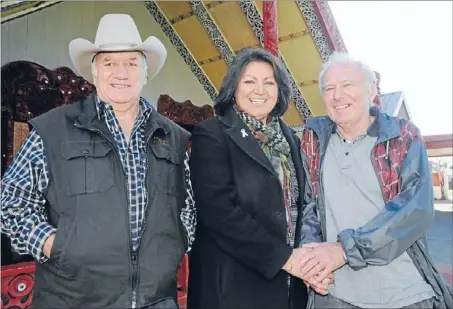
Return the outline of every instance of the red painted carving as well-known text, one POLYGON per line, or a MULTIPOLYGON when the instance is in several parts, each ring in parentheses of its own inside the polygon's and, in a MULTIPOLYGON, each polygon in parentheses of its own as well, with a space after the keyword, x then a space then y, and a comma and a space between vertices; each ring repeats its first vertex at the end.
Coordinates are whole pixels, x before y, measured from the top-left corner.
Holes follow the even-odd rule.
POLYGON ((204 120, 208 119, 214 116, 214 112, 212 106, 206 105, 199 107, 194 105, 191 101, 187 100, 181 103, 175 101, 168 95, 164 95, 159 96, 158 103, 158 112, 178 124, 184 127, 190 131, 194 125, 198 124, 204 120))
POLYGON ((333 51, 343 52, 347 52, 347 50, 330 8, 327 0, 316 0, 312 2, 315 12, 317 16, 329 43, 333 51))
POLYGON ((381 104, 381 98, 380 100, 381 93, 380 84, 381 76, 379 72, 375 71, 374 71, 376 78, 377 95, 376 96, 373 102, 375 105, 380 106, 381 104))
POLYGON ((275 56, 279 56, 279 47, 278 32, 277 9, 277 0, 271 0, 262 2, 263 8, 263 17, 264 39, 264 48, 275 56))
POLYGON ((2 267, 1 272, 1 295, 2 303, 1 308, 8 309, 30 308, 33 294, 34 274, 35 268, 33 262, 28 262, 26 263, 20 263, 2 267))

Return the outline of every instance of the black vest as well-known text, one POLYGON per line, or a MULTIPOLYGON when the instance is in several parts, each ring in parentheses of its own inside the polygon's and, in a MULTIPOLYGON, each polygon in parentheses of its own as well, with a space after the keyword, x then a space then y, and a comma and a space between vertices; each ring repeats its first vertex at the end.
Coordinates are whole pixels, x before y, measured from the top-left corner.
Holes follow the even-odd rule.
POLYGON ((146 125, 145 132, 147 163, 148 167, 146 178, 148 202, 140 239, 140 249, 132 254, 130 238, 127 178, 123 171, 115 141, 104 122, 98 118, 93 94, 87 100, 54 109, 30 121, 43 140, 46 158, 50 173, 46 209, 49 221, 57 230, 50 259, 42 264, 36 262, 36 272, 33 301, 33 308, 65 308, 86 307, 109 308, 131 308, 133 293, 139 308, 170 298, 176 299, 177 269, 187 247, 187 237, 180 218, 180 212, 185 200, 184 157, 190 134, 153 110, 146 125))

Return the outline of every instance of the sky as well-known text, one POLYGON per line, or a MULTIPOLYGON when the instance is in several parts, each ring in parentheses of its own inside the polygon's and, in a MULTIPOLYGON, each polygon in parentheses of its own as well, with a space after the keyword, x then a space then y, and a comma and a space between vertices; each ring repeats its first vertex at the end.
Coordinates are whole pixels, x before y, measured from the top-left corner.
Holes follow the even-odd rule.
POLYGON ((452 1, 328 1, 340 32, 349 54, 353 57, 366 63, 374 70, 379 72, 381 76, 380 88, 382 94, 398 91, 402 91, 406 99, 406 103, 412 120, 420 129, 423 135, 453 133, 452 114, 453 110, 452 91, 452 1))

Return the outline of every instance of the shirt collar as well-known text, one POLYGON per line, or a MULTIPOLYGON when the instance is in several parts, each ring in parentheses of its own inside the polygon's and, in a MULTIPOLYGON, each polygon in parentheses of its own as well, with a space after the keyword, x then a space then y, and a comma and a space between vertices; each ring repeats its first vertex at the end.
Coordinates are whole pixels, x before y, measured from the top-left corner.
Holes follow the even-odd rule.
MULTIPOLYGON (((101 119, 101 116, 108 110, 113 111, 112 106, 109 104, 102 101, 97 94, 96 94, 95 98, 97 114, 98 115, 98 119, 101 119)), ((140 108, 139 115, 143 115, 147 120, 153 109, 153 107, 147 100, 142 97, 140 97, 139 106, 140 108)))
MULTIPOLYGON (((357 138, 353 141, 361 140, 362 139, 367 135, 371 137, 378 137, 379 133, 379 128, 378 117, 374 115, 370 112, 370 115, 375 117, 373 121, 365 133, 356 137, 357 138)), ((338 126, 334 125, 332 133, 336 133, 341 139, 345 140, 343 136, 341 134, 338 129, 338 126)))

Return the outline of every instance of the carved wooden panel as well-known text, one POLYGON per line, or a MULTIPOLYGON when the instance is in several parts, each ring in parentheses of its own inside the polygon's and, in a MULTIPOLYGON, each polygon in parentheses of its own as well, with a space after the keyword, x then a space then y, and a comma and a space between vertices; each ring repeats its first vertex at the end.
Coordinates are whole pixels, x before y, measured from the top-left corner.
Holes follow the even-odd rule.
POLYGON ((18 122, 14 122, 13 130, 13 151, 12 156, 14 157, 17 153, 25 140, 29 133, 28 123, 18 122))

